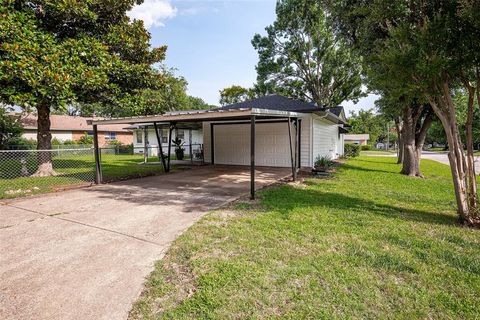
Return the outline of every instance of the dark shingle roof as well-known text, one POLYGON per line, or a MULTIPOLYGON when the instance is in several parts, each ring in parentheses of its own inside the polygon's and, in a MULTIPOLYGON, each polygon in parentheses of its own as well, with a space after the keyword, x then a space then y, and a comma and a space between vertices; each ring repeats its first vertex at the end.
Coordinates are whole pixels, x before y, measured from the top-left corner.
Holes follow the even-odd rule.
POLYGON ((284 111, 299 112, 303 112, 322 111, 322 109, 312 103, 307 103, 300 100, 291 99, 283 96, 277 95, 268 95, 264 96, 243 102, 227 105, 219 108, 220 109, 236 109, 249 108, 266 109, 284 111))
POLYGON ((328 111, 338 117, 340 116, 343 109, 342 105, 330 108, 325 108, 319 107, 313 103, 309 103, 299 100, 289 98, 275 94, 264 96, 243 102, 227 105, 221 107, 216 110, 229 109, 236 109, 249 108, 266 109, 283 111, 300 112, 328 111))
POLYGON ((340 117, 341 114, 343 110, 343 107, 341 106, 338 106, 334 107, 328 108, 328 111, 332 113, 338 117, 340 117))

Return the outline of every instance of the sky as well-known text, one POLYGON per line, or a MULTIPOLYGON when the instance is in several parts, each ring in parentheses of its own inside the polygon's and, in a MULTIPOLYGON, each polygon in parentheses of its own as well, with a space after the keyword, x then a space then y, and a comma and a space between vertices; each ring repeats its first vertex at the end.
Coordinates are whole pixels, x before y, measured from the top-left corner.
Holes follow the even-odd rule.
MULTIPOLYGON (((176 69, 176 74, 184 77, 188 82, 188 94, 202 98, 209 104, 219 105, 219 91, 224 88, 233 85, 248 87, 252 86, 256 79, 255 65, 258 59, 257 54, 251 44, 251 40, 256 33, 264 34, 264 28, 275 21, 275 0, 212 0, 208 1, 192 0, 145 0, 143 4, 136 7, 129 13, 129 17, 143 20, 152 37, 151 42, 153 46, 168 45, 165 63, 168 67, 176 69)), ((343 104, 347 112, 373 108, 376 96, 370 94, 356 105, 348 101, 343 104)))

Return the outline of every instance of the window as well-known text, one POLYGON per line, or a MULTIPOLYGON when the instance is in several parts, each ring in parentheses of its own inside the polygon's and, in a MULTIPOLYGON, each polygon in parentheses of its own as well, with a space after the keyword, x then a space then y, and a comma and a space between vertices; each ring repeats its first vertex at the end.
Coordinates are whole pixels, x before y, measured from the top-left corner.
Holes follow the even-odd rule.
POLYGON ((164 129, 161 131, 161 135, 162 143, 167 143, 168 141, 168 129, 164 129))
POLYGON ((185 138, 184 130, 177 130, 177 138, 181 139, 183 142, 185 138))
POLYGON ((106 132, 105 135, 105 139, 108 140, 115 140, 117 137, 116 132, 106 132))
POLYGON ((142 144, 143 142, 143 137, 142 139, 143 132, 141 131, 136 131, 136 141, 138 144, 142 144))

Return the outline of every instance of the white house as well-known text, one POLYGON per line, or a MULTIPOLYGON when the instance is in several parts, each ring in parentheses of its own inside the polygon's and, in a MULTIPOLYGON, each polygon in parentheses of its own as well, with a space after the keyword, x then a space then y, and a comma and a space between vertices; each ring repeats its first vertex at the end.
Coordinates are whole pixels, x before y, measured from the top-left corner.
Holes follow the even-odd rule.
MULTIPOLYGON (((344 154, 344 137, 346 120, 343 107, 321 108, 313 104, 276 95, 269 95, 252 100, 222 107, 217 111, 228 110, 257 109, 296 112, 299 116, 299 159, 300 167, 310 168, 314 166, 315 159, 320 156, 328 156, 335 160, 344 154)), ((205 154, 205 162, 212 163, 212 156, 211 147, 215 148, 213 154, 215 164, 239 165, 250 165, 250 121, 224 121, 222 122, 203 122, 203 139, 205 154), (211 131, 214 135, 214 144, 211 143, 211 131)), ((288 120, 257 120, 256 129, 255 161, 257 166, 290 167, 292 162, 290 149, 288 129, 288 120)))
MULTIPOLYGON (((149 129, 155 125, 159 128, 159 137, 162 144, 168 144, 169 140, 166 129, 172 129, 172 135, 183 135, 184 140, 202 142, 203 163, 212 164, 250 166, 250 186, 251 198, 255 198, 255 174, 257 166, 291 168, 293 181, 295 180, 299 168, 313 168, 316 157, 327 156, 334 159, 343 155, 346 118, 342 107, 327 108, 277 95, 269 95, 240 103, 228 105, 217 109, 203 110, 177 111, 154 116, 136 117, 92 121, 94 126, 114 124, 137 125, 137 131, 147 128, 147 140, 135 133, 134 141, 138 145, 147 141, 153 146, 157 138, 154 130, 149 129), (191 129, 188 134, 188 140, 185 131, 191 129)), ((170 171, 170 161, 161 161, 166 171, 170 171)), ((99 167, 99 157, 95 159, 99 167)))

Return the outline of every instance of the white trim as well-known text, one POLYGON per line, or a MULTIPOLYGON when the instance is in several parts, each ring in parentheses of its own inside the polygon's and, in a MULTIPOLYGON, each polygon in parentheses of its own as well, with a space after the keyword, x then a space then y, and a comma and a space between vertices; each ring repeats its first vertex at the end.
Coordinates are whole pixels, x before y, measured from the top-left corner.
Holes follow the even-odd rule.
POLYGON ((168 113, 161 115, 137 117, 119 118, 114 118, 106 120, 93 120, 92 125, 115 124, 135 124, 149 122, 169 122, 176 121, 174 122, 191 121, 214 121, 218 119, 232 118, 232 120, 236 118, 254 116, 289 117, 299 117, 303 114, 294 112, 252 108, 254 109, 239 109, 215 110, 209 110, 187 111, 175 113, 168 113))

